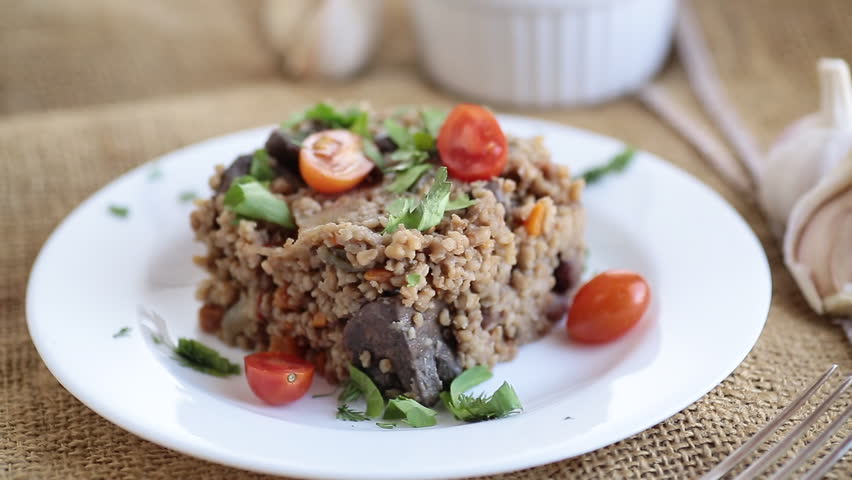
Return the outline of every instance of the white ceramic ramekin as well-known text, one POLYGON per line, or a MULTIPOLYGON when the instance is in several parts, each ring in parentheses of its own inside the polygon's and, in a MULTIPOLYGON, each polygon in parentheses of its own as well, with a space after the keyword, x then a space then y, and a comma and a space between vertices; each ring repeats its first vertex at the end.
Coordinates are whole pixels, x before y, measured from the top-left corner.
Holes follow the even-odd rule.
POLYGON ((633 91, 649 80, 660 68, 669 51, 677 7, 677 0, 410 0, 410 10, 415 27, 421 61, 426 71, 436 82, 464 96, 495 104, 544 108, 596 104, 633 91))

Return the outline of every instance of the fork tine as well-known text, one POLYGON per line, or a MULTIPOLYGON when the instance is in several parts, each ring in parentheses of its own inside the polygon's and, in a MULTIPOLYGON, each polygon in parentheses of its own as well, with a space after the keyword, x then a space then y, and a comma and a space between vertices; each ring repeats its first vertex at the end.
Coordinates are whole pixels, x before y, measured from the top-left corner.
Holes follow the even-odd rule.
POLYGON ((764 470, 783 453, 786 452, 795 441, 810 428, 810 426, 824 414, 828 409, 845 391, 852 383, 852 376, 848 376, 835 390, 831 395, 827 398, 795 428, 780 441, 772 447, 752 464, 737 476, 733 480, 751 479, 764 470))
POLYGON ((726 474, 744 458, 749 454, 782 424, 788 420, 802 404, 820 388, 838 368, 838 364, 833 364, 817 379, 813 382, 773 419, 752 437, 698 480, 717 480, 726 474))
POLYGON ((832 467, 836 463, 852 448, 852 434, 850 434, 840 446, 833 451, 816 465, 813 469, 806 473, 802 480, 818 480, 823 478, 824 476, 832 467))
POLYGON ((828 440, 841 428, 852 413, 852 403, 839 416, 834 419, 820 435, 781 468, 772 475, 768 480, 780 480, 786 478, 805 460, 809 458, 827 443, 828 440))

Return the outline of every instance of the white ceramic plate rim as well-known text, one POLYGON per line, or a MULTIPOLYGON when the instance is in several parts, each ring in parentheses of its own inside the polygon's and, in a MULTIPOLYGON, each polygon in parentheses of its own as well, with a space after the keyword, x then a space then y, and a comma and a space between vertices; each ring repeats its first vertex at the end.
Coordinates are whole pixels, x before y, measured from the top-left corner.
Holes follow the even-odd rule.
MULTIPOLYGON (((190 455, 214 462, 265 473, 289 475, 308 478, 411 478, 462 477, 511 471, 555 461, 593 451, 651 427, 687 407, 725 379, 747 355, 762 331, 771 297, 771 283, 768 264, 758 241, 742 218, 717 194, 690 176, 647 153, 641 152, 641 162, 645 167, 675 178, 676 184, 713 204, 716 212, 730 222, 727 226, 738 232, 738 245, 752 255, 749 278, 754 289, 745 324, 733 336, 723 355, 712 365, 702 365, 701 380, 685 381, 686 390, 671 394, 641 417, 593 426, 582 434, 584 441, 582 446, 573 445, 569 427, 563 437, 552 424, 554 411, 566 411, 571 402, 556 400, 547 405, 508 419, 445 429, 386 432, 400 437, 365 437, 363 432, 336 431, 334 441, 339 445, 368 438, 384 449, 394 450, 394 444, 415 444, 437 452, 468 447, 459 439, 481 439, 494 434, 508 434, 505 448, 489 458, 473 446, 472 458, 441 458, 436 462, 419 462, 416 455, 396 459, 401 463, 416 462, 410 470, 390 471, 380 465, 372 467, 346 451, 335 452, 337 461, 310 461, 250 453, 225 444, 225 435, 212 439, 188 435, 162 423, 151 423, 115 403, 48 345, 58 340, 48 328, 50 323, 39 300, 46 296, 41 286, 49 270, 48 259, 65 233, 83 212, 102 204, 104 192, 117 188, 129 179, 143 174, 145 164, 120 177, 83 202, 56 229, 45 244, 33 267, 27 293, 28 326, 35 345, 48 368, 66 389, 87 406, 110 421, 148 440, 190 455), (538 437, 517 438, 525 435, 538 437)), ((500 118, 513 132, 512 125, 551 135, 565 134, 605 145, 611 150, 619 147, 617 141, 595 134, 535 119, 505 115, 500 118)), ((591 394, 604 383, 628 383, 650 373, 644 370, 630 371, 629 365, 619 365, 606 373, 599 381, 578 387, 574 401, 591 394)), ((192 156, 195 151, 237 138, 262 135, 272 127, 261 127, 216 138, 183 148, 162 157, 163 164, 185 156, 192 156)), ((221 400, 188 388, 175 393, 211 408, 221 408, 221 400)), ((299 439, 323 439, 324 434, 309 426, 290 424, 287 431, 299 439)), ((242 410, 224 409, 251 427, 264 428, 258 415, 242 410)), ((173 398, 151 398, 152 402, 170 402, 173 398)))

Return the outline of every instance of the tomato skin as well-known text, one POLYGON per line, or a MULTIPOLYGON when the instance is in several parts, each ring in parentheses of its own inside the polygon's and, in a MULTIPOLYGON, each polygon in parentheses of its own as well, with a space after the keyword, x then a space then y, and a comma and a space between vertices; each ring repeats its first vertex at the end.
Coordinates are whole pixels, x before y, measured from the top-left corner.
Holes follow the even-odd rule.
POLYGON ((313 365, 297 356, 280 352, 258 352, 245 357, 244 362, 247 381, 252 391, 264 402, 271 405, 281 405, 293 402, 304 396, 311 386, 315 369, 313 365))
POLYGON ((317 132, 307 137, 302 143, 299 155, 299 167, 302 177, 309 186, 322 193, 333 194, 340 193, 351 189, 358 185, 369 173, 374 168, 374 163, 363 154, 361 137, 347 130, 338 129, 317 132))
POLYGON ((619 338, 637 324, 647 310, 651 299, 651 291, 649 285, 640 274, 624 270, 610 270, 597 275, 579 289, 568 312, 567 327, 570 338, 580 343, 595 344, 605 343, 619 338))
POLYGON ((468 104, 459 104, 448 115, 439 132, 437 144, 442 163, 447 167, 450 176, 465 181, 487 180, 502 173, 507 161, 508 151, 507 140, 494 115, 486 109, 478 105, 468 104))

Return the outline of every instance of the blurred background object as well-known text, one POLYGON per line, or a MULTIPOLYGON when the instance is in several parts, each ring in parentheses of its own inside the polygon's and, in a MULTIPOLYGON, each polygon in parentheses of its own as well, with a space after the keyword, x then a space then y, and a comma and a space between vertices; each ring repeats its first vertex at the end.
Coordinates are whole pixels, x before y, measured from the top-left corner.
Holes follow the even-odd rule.
POLYGON ((596 104, 636 90, 658 72, 669 51, 677 6, 677 0, 411 0, 411 10, 423 67, 436 82, 463 96, 498 105, 545 108, 596 104))
POLYGON ((261 16, 267 38, 279 54, 285 72, 297 79, 316 78, 344 79, 356 73, 368 63, 381 28, 384 0, 266 0, 261 16))

